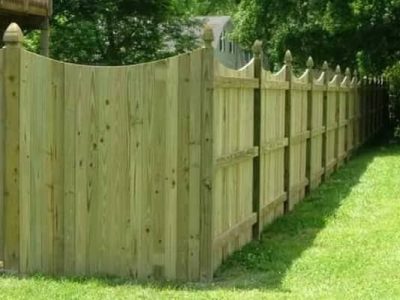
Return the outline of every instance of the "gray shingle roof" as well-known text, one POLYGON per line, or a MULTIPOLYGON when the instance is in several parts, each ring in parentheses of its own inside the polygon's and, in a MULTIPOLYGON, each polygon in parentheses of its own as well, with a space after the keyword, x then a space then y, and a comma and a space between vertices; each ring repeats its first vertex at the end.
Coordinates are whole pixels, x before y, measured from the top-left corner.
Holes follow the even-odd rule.
POLYGON ((217 44, 225 26, 227 24, 232 21, 230 16, 200 16, 195 18, 201 21, 205 24, 207 24, 212 27, 214 35, 214 39, 213 46, 215 47, 217 44))

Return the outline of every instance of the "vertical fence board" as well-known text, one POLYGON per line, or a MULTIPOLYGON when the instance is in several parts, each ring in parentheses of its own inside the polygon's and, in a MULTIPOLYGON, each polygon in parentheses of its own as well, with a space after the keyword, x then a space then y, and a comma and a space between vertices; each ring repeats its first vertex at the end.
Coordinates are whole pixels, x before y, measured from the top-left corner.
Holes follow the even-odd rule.
POLYGON ((5 156, 5 102, 5 85, 4 87, 5 80, 4 57, 5 53, 5 49, 0 49, 0 261, 4 262, 4 217, 5 219, 4 210, 4 202, 5 192, 4 188, 5 176, 4 172, 5 168, 5 164, 4 160, 5 156))
POLYGON ((20 44, 14 45, 6 45, 4 52, 4 79, 3 83, 4 87, 5 121, 4 120, 5 133, 4 166, 4 212, 4 268, 19 272, 20 256, 20 216, 19 212, 20 208, 20 193, 19 189, 20 183, 19 175, 21 171, 19 162, 20 130, 20 93, 21 71, 21 56, 22 50, 20 44))
POLYGON ((213 91, 212 87, 214 79, 214 52, 210 41, 206 41, 206 47, 203 52, 201 72, 202 76, 201 107, 201 171, 200 210, 200 278, 207 281, 213 277, 213 228, 214 224, 212 212, 213 208, 213 183, 214 173, 213 160, 214 156, 213 149, 213 141, 214 127, 213 120, 214 110, 213 91))
POLYGON ((190 64, 190 90, 191 96, 188 101, 190 106, 189 111, 190 115, 189 120, 189 158, 189 197, 190 201, 188 211, 188 232, 189 236, 188 253, 188 274, 187 278, 190 280, 194 280, 198 279, 200 270, 199 266, 200 262, 200 190, 201 176, 199 163, 201 160, 201 114, 201 95, 202 91, 201 80, 201 70, 202 50, 193 52, 190 64))

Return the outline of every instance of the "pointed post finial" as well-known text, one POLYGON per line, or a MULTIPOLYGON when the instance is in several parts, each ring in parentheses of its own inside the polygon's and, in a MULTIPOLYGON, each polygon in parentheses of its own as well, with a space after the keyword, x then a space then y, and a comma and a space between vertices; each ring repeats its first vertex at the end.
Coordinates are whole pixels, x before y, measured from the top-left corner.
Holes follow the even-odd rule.
POLYGON ((341 69, 340 65, 337 65, 336 69, 335 70, 336 75, 340 75, 341 73, 341 69))
POLYGON ((308 69, 313 69, 314 65, 314 62, 312 57, 310 56, 307 61, 306 65, 308 69))
POLYGON ((3 36, 3 41, 5 45, 21 46, 23 42, 24 37, 21 28, 15 23, 11 23, 6 30, 3 36))
POLYGON ((212 27, 209 25, 205 25, 203 30, 203 34, 202 36, 204 43, 204 47, 207 48, 212 48, 212 43, 214 40, 214 36, 212 27))
POLYGON ((262 51, 262 41, 260 40, 256 40, 253 45, 252 49, 254 57, 256 58, 260 58, 262 51))
POLYGON ((345 73, 346 77, 350 78, 351 76, 351 72, 350 68, 346 68, 345 73))
POLYGON ((293 61, 293 58, 290 50, 287 50, 285 54, 284 61, 285 64, 289 66, 291 66, 293 61))
POLYGON ((358 77, 358 71, 355 69, 353 73, 353 77, 357 79, 358 77))
POLYGON ((329 67, 327 60, 326 62, 325 60, 322 66, 322 70, 325 72, 328 71, 329 67))

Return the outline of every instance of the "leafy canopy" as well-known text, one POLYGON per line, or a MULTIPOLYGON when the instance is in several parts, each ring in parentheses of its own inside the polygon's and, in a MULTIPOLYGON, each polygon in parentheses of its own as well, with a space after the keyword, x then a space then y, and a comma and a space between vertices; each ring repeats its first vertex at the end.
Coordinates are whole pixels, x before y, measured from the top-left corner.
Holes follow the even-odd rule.
MULTIPOLYGON (((191 32, 185 29, 196 25, 186 15, 176 10, 171 0, 59 0, 54 2, 54 15, 51 22, 51 56, 57 59, 79 63, 116 65, 143 62, 161 58, 191 49, 197 44, 191 32)), ((27 43, 28 48, 34 50, 38 48, 38 33, 32 33, 27 43)))

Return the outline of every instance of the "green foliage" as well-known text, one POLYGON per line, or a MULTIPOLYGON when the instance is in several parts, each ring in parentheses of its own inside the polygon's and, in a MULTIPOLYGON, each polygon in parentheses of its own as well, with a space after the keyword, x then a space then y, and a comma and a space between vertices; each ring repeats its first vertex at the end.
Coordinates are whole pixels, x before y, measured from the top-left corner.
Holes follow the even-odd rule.
POLYGON ((298 64, 304 65, 307 58, 311 54, 320 65, 325 60, 334 65, 340 64, 344 67, 358 67, 365 73, 380 74, 386 67, 391 65, 400 58, 400 33, 398 29, 400 25, 400 0, 352 0, 348 1, 336 0, 243 0, 235 16, 236 26, 235 38, 249 49, 256 38, 263 40, 265 51, 272 64, 282 61, 282 56, 286 49, 291 49, 298 64))
POLYGON ((396 130, 395 135, 400 137, 400 61, 387 69, 385 73, 386 77, 390 80, 390 90, 391 94, 390 103, 391 119, 393 123, 393 126, 396 130))
MULTIPOLYGON (((173 0, 100 0, 96 1, 82 0, 61 0, 54 3, 54 15, 51 22, 51 56, 56 59, 78 63, 108 65, 130 64, 154 60, 189 50, 195 47, 196 41, 191 30, 186 29, 197 25, 196 23, 174 9, 173 0)), ((38 46, 36 35, 32 35, 28 43, 30 49, 37 51, 38 46)))
POLYGON ((183 13, 187 13, 187 14, 196 16, 215 15, 229 15, 236 11, 236 7, 242 0, 173 0, 172 5, 179 11, 183 13))

